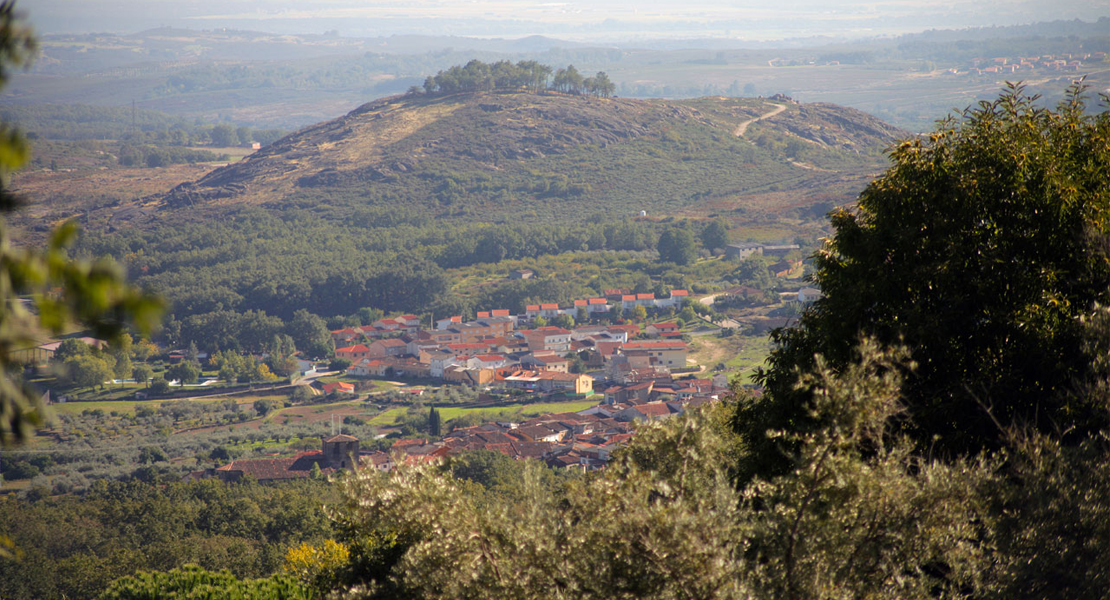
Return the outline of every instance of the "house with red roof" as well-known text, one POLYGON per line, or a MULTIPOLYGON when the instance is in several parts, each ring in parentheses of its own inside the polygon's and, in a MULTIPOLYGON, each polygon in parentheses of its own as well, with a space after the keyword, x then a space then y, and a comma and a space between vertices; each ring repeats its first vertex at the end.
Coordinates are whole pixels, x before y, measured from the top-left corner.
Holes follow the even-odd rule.
POLYGON ((356 361, 370 356, 370 350, 367 346, 360 344, 336 349, 335 354, 338 359, 346 360, 352 363, 356 361))
POLYGON ((250 477, 258 481, 270 481, 307 478, 311 475, 314 466, 318 467, 321 474, 327 476, 341 469, 357 468, 360 454, 358 438, 341 434, 322 439, 322 447, 320 451, 304 452, 289 458, 236 460, 218 468, 191 474, 203 478, 218 478, 227 482, 238 481, 245 477, 250 477))
POLYGON ((640 326, 631 322, 630 324, 616 325, 611 325, 607 328, 607 332, 615 339, 627 342, 640 334, 640 326))
POLYGON ((658 308, 680 308, 689 298, 689 294, 687 290, 671 290, 668 298, 655 300, 655 306, 658 308))
POLYGON ((531 330, 523 331, 524 336, 528 343, 529 348, 534 352, 544 350, 567 353, 570 347, 571 331, 558 327, 550 326, 546 326, 531 330))
POLYGON ((337 345, 357 340, 361 340, 364 335, 362 329, 345 328, 329 332, 335 344, 337 345))
POLYGON ((667 403, 661 402, 652 402, 629 407, 615 414, 613 418, 618 421, 624 422, 628 422, 636 420, 649 420, 661 418, 666 418, 676 414, 667 403))
POLYGON ((591 314, 608 312, 610 308, 607 299, 603 297, 587 298, 587 311, 591 314))
POLYGON ((661 323, 651 324, 645 327, 644 332, 648 337, 658 337, 662 335, 673 333, 679 333, 679 327, 677 323, 673 322, 661 323))
POLYGON ((401 329, 402 323, 395 319, 390 318, 375 320, 371 325, 379 330, 388 331, 397 331, 401 329))
POLYGON ((453 316, 446 318, 437 320, 435 326, 436 330, 445 330, 451 327, 462 323, 462 316, 453 316))
POLYGON ((456 357, 467 356, 480 353, 488 353, 488 345, 481 342, 473 342, 471 343, 456 343, 444 345, 444 349, 450 352, 456 357))
POLYGON ((620 352, 629 358, 629 362, 633 367, 646 366, 660 366, 671 368, 687 366, 687 358, 688 348, 685 342, 678 340, 670 340, 666 341, 640 342, 630 342, 623 345, 620 352))
POLYGON ((398 322, 402 323, 404 327, 415 329, 419 328, 421 323, 420 316, 408 314, 395 318, 398 322))
POLYGON ((354 384, 338 381, 336 382, 322 384, 321 388, 326 395, 334 392, 355 394, 355 388, 354 384))
POLYGON ((368 346, 368 357, 375 358, 398 357, 407 354, 408 348, 408 344, 403 340, 396 338, 389 338, 375 341, 368 346))
POLYGON ((381 377, 385 376, 388 363, 379 359, 363 359, 351 365, 346 371, 347 375, 358 377, 381 377))
POLYGON ((509 363, 509 359, 502 355, 498 354, 479 354, 471 357, 467 362, 467 367, 474 369, 494 369, 505 366, 509 363))

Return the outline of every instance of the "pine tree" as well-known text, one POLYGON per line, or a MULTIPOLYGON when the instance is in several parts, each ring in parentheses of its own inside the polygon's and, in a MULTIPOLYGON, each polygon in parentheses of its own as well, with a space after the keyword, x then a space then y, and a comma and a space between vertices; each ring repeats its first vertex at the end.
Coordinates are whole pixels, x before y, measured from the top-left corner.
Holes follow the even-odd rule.
POLYGON ((441 420, 439 412, 434 408, 430 408, 429 417, 429 431, 432 436, 441 436, 441 420))

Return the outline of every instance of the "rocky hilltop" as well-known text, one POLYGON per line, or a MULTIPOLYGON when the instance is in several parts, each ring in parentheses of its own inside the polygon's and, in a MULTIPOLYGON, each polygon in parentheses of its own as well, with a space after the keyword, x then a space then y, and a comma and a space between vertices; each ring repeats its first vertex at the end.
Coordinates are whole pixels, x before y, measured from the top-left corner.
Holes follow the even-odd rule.
POLYGON ((774 208, 759 198, 793 192, 793 205, 809 196, 828 198, 830 193, 849 200, 883 164, 882 150, 909 134, 858 111, 826 104, 799 104, 785 97, 762 99, 705 98, 677 102, 514 92, 395 97, 368 103, 342 117, 301 130, 238 162, 215 170, 196 182, 182 184, 157 200, 161 208, 214 207, 248 204, 274 207, 327 205, 331 209, 362 206, 406 206, 442 216, 481 216, 482 220, 496 220, 510 209, 526 220, 572 215, 684 210, 774 208))

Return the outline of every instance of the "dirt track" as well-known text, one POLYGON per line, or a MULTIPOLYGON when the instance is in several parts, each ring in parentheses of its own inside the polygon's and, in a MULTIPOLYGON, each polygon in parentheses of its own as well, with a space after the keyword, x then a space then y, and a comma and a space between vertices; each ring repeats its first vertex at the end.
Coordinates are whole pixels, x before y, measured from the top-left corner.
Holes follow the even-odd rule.
POLYGON ((741 123, 734 129, 733 134, 736 137, 742 137, 750 124, 762 120, 772 117, 786 110, 786 105, 773 104, 767 103, 776 107, 774 110, 760 116, 741 123))

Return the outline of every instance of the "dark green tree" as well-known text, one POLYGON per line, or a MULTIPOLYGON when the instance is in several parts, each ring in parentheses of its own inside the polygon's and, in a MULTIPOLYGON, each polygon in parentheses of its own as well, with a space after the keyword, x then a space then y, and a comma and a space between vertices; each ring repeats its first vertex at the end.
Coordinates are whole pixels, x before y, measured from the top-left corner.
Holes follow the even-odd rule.
POLYGON ((253 405, 256 412, 261 416, 266 416, 273 408, 273 401, 266 398, 262 398, 255 401, 253 405))
POLYGON ((693 262, 697 256, 696 244, 692 234, 687 228, 671 227, 664 231, 660 236, 657 247, 661 260, 675 263, 679 265, 687 265, 693 262))
POLYGON ((286 333, 292 338, 296 348, 309 357, 316 358, 324 358, 334 353, 334 344, 325 321, 321 318, 303 309, 294 312, 293 318, 286 325, 286 333))
POLYGON ((148 385, 150 380, 153 375, 153 370, 149 365, 144 364, 133 365, 131 374, 135 382, 145 385, 148 385))
POLYGON ((187 361, 182 361, 169 367, 166 371, 166 376, 173 380, 177 380, 183 384, 187 384, 195 383, 198 379, 201 372, 198 366, 194 363, 187 361))
POLYGON ((944 454, 964 454, 999 445, 1004 427, 1016 425, 1080 436, 1096 424, 1100 409, 1086 397, 1068 393, 1086 377, 1091 358, 1082 350, 1080 318, 1096 304, 1109 301, 1110 263, 1106 252, 1110 219, 1110 113, 1087 114, 1082 89, 1074 88, 1056 111, 1042 109, 1018 87, 1010 87, 1000 98, 945 122, 929 137, 902 143, 892 153, 893 166, 863 191, 855 211, 840 210, 831 216, 835 234, 815 258, 815 278, 825 296, 801 317, 799 326, 774 332, 770 367, 757 377, 767 390, 762 401, 745 404, 736 421, 753 454, 748 464, 775 472, 781 448, 764 433, 770 430, 805 430, 819 425, 808 414, 809 389, 794 387, 798 370, 810 370, 815 353, 823 354, 834 370, 850 363, 859 335, 872 336, 884 345, 906 344, 919 368, 907 374, 902 388, 907 410, 901 423, 923 450, 944 454))
POLYGON ((69 357, 63 364, 64 375, 70 384, 82 388, 90 388, 102 385, 107 380, 111 378, 113 373, 111 369, 104 359, 90 354, 69 357))
POLYGON ((438 437, 442 435, 441 427, 442 428, 440 413, 436 408, 433 407, 429 409, 428 423, 430 435, 438 437))
POLYGON ((98 597, 102 600, 173 600, 179 598, 206 598, 212 600, 308 600, 313 595, 290 577, 281 575, 264 579, 244 580, 238 579, 227 570, 216 572, 207 571, 197 566, 193 565, 165 572, 143 572, 117 580, 98 597))
POLYGON ((733 277, 744 285, 763 290, 769 290, 775 287, 775 277, 769 272, 770 258, 758 254, 754 254, 741 261, 739 265, 733 272, 733 277))
POLYGON ((160 374, 153 377, 149 385, 150 392, 154 394, 166 394, 169 390, 169 383, 162 374, 160 374))
POLYGON ((63 363, 71 357, 88 355, 92 352, 91 347, 80 339, 70 338, 62 341, 56 349, 51 358, 56 362, 63 363))
POLYGON ((724 248, 729 242, 728 226, 720 219, 714 219, 702 230, 701 237, 702 244, 706 249, 711 250, 724 248))
POLYGON ((235 128, 227 124, 221 124, 213 127, 209 134, 212 144, 218 147, 227 147, 237 145, 239 141, 235 128))

